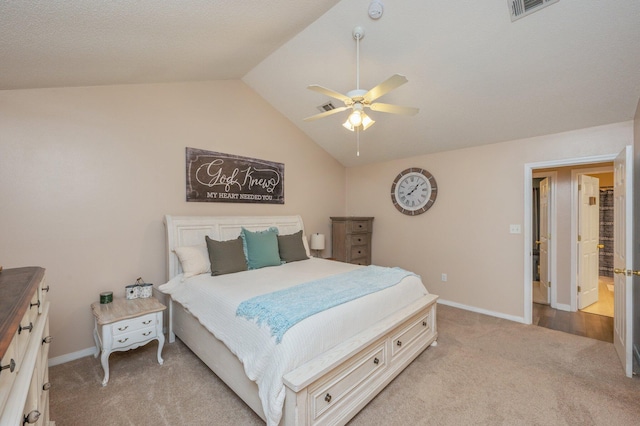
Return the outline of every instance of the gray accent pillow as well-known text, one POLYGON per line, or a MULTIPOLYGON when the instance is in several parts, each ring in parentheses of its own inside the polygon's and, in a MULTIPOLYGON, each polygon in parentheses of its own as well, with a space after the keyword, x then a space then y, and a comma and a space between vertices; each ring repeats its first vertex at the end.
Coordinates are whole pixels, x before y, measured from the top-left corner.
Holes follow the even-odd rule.
POLYGON ((243 243, 241 238, 225 241, 217 241, 205 236, 211 267, 211 275, 215 276, 238 272, 247 270, 247 264, 243 249, 243 243))
POLYGON ((287 263, 309 259, 306 252, 302 239, 302 230, 301 230, 293 234, 285 235, 277 235, 279 253, 281 260, 287 263))

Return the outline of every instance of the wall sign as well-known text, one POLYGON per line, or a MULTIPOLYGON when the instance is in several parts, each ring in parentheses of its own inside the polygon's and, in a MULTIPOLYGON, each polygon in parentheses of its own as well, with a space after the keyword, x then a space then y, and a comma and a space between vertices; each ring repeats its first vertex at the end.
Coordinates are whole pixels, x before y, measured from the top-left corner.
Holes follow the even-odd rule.
POLYGON ((267 203, 272 204, 284 204, 284 164, 262 160, 186 147, 186 201, 201 202, 267 203))

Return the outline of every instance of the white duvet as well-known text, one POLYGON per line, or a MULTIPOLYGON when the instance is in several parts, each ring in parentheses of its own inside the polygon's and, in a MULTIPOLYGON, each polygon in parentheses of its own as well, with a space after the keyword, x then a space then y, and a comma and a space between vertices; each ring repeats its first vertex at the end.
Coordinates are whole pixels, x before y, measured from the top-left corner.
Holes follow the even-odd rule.
POLYGON ((268 426, 277 425, 281 419, 285 393, 283 378, 285 374, 428 293, 419 278, 415 276, 408 277, 396 285, 314 315, 298 323, 285 333, 280 344, 276 344, 267 325, 258 326, 253 322, 235 315, 238 305, 247 299, 317 279, 353 270, 361 266, 315 258, 272 267, 219 276, 199 275, 185 279, 180 274, 159 288, 190 311, 213 335, 224 343, 242 362, 246 375, 258 385, 259 392, 268 426))

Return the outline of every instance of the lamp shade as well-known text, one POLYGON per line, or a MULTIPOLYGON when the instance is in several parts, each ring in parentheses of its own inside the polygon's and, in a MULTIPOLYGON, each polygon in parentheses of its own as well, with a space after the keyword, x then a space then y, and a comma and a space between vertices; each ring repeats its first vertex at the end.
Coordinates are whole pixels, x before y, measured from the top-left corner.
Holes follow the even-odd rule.
POLYGON ((325 235, 323 234, 315 233, 311 235, 310 246, 311 250, 324 250, 325 246, 325 235))

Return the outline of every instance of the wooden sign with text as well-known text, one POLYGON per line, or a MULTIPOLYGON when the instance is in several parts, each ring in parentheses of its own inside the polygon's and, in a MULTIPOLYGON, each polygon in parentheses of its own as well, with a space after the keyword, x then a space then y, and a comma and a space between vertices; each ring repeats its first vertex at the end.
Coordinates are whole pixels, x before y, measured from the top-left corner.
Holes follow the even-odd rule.
POLYGON ((186 201, 201 202, 224 202, 284 204, 284 164, 274 162, 186 147, 186 201))

